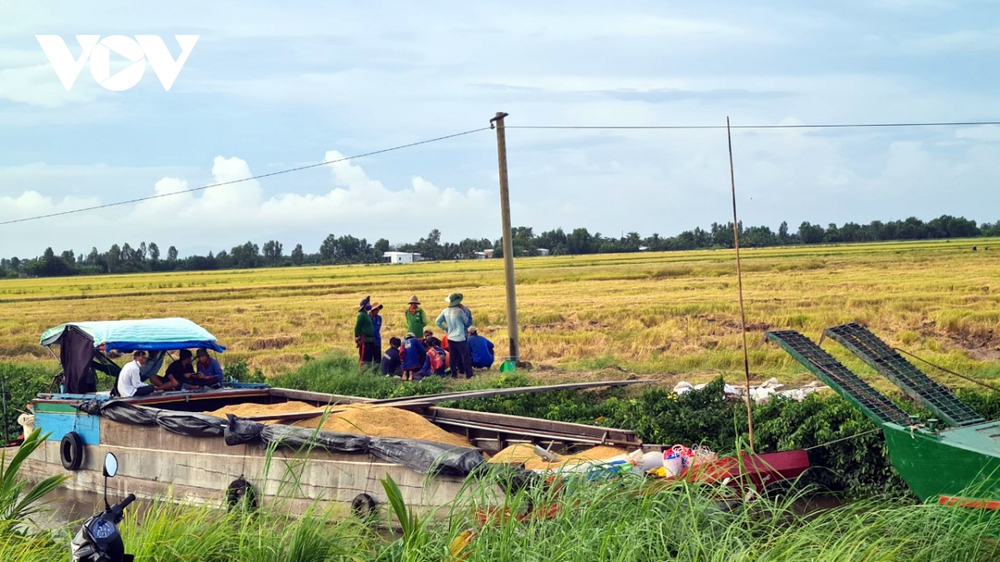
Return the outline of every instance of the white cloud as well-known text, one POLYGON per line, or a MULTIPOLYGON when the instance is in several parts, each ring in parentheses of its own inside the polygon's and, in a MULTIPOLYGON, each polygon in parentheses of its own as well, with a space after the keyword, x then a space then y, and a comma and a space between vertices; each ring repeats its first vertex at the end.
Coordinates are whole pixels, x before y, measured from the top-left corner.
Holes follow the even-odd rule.
MULTIPOLYGON (((494 197, 488 190, 444 188, 415 175, 408 185, 393 189, 368 176, 361 166, 345 160, 330 166, 331 189, 323 194, 283 193, 265 198, 258 180, 242 181, 191 193, 189 181, 166 176, 155 183, 149 195, 163 195, 128 207, 0 227, 7 230, 0 238, 0 255, 38 255, 45 247, 62 248, 72 246, 78 252, 92 246, 109 247, 112 243, 154 241, 162 245, 175 245, 184 252, 227 249, 248 239, 261 243, 274 237, 287 244, 301 243, 314 251, 327 233, 352 234, 372 241, 384 237, 396 243, 416 240, 434 228, 440 228, 449 240, 481 232, 486 225, 492 233, 499 229, 494 197)), ((0 197, 0 221, 40 215, 104 203, 95 198, 65 197, 59 200, 30 190, 15 197, 0 197)), ((212 168, 213 183, 224 183, 253 177, 248 163, 239 157, 215 157, 212 168)), ((328 151, 326 161, 344 158, 338 151, 328 151)))

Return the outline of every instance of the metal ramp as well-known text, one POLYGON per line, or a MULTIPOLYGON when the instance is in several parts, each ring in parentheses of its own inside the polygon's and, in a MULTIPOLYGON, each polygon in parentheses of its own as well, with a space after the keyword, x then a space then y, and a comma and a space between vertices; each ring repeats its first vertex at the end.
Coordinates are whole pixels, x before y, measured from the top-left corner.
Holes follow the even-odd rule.
POLYGON ((910 424, 909 416, 886 397, 848 369, 836 359, 813 342, 796 331, 770 331, 766 333, 767 338, 776 343, 814 374, 879 425, 886 423, 894 423, 905 427, 910 424))
POLYGON ((934 381, 908 361, 869 330, 855 323, 848 323, 827 328, 824 334, 839 343, 892 382, 912 398, 931 411, 939 418, 953 426, 965 426, 980 423, 985 420, 953 394, 950 390, 934 381))

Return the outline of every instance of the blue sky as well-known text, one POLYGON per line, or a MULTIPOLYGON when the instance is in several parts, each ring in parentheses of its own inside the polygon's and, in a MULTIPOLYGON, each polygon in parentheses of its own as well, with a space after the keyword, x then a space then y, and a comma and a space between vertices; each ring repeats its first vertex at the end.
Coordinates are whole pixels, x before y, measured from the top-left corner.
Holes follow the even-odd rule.
MULTIPOLYGON (((0 221, 230 180, 485 126, 496 111, 509 112, 508 125, 652 125, 741 124, 996 120, 1000 10, 990 3, 935 0, 850 0, 838 2, 503 2, 369 3, 103 2, 97 8, 76 3, 4 2, 0 11, 0 221), (124 92, 106 91, 84 69, 71 91, 65 91, 35 38, 39 34, 60 34, 77 57, 76 34, 161 35, 175 57, 180 52, 173 35, 201 35, 170 91, 165 91, 148 67, 140 84, 124 92)), ((0 255, 36 256, 47 246, 84 252, 122 242, 176 245, 182 254, 274 239, 314 251, 329 232, 409 242, 438 227, 446 240, 500 237, 495 137, 489 132, 317 169, 124 207, 0 227, 0 255)), ((1000 219, 1000 127, 922 129, 737 131, 733 139, 741 218, 746 224, 819 223, 959 215, 990 222, 1000 219)), ((729 174, 724 131, 560 131, 510 130, 508 135, 513 223, 542 229, 583 226, 607 234, 635 231, 665 235, 729 219, 729 174)))

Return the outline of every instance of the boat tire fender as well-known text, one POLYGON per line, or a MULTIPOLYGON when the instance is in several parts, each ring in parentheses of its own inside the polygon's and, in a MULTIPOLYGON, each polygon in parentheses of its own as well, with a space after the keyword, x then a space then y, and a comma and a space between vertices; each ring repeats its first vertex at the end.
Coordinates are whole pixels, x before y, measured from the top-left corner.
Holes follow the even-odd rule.
POLYGON ((228 509, 232 510, 242 503, 247 511, 256 511, 258 508, 257 496, 253 485, 241 476, 229 484, 226 491, 226 498, 228 509))
POLYGON ((82 464, 84 455, 84 444, 82 439, 78 433, 74 432, 68 432, 62 437, 59 450, 61 463, 66 470, 73 471, 79 470, 82 464))
POLYGON ((375 512, 377 504, 375 500, 369 495, 365 493, 358 494, 352 501, 351 506, 352 513, 363 520, 375 512))

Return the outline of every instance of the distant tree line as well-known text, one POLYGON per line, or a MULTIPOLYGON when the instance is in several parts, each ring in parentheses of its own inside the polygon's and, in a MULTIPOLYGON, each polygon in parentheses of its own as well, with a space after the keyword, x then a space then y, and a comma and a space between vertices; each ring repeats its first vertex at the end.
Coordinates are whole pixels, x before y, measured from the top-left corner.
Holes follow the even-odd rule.
MULTIPOLYGON (((383 261, 383 253, 391 250, 419 253, 424 259, 439 260, 472 259, 485 250, 493 250, 495 257, 503 256, 500 240, 466 239, 458 243, 442 242, 440 232, 436 229, 414 243, 392 244, 384 237, 373 244, 350 235, 327 235, 317 253, 306 254, 299 243, 287 253, 281 242, 270 240, 259 246, 251 241, 228 250, 180 258, 176 247, 170 246, 164 256, 155 242, 141 242, 137 246, 113 244, 107 251, 101 252, 95 247, 86 255, 69 250, 56 254, 50 247, 39 257, 24 259, 16 257, 0 259, 0 277, 34 276, 41 277, 169 271, 229 269, 314 265, 376 263, 383 261)), ((966 218, 943 215, 927 222, 914 217, 896 221, 876 221, 862 225, 850 222, 838 227, 834 222, 824 226, 803 221, 794 233, 784 221, 776 232, 765 226, 740 227, 740 244, 745 247, 761 247, 787 245, 958 238, 985 236, 1000 236, 1000 222, 980 224, 966 218)), ((512 233, 512 244, 515 256, 534 256, 545 250, 552 255, 571 255, 722 248, 733 248, 733 224, 726 224, 714 223, 706 230, 699 227, 672 237, 661 237, 657 233, 644 238, 634 231, 617 238, 589 232, 587 228, 577 228, 567 233, 561 228, 535 234, 531 227, 514 227, 512 233)))

